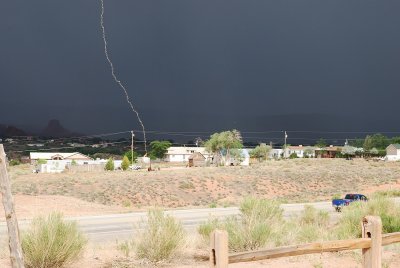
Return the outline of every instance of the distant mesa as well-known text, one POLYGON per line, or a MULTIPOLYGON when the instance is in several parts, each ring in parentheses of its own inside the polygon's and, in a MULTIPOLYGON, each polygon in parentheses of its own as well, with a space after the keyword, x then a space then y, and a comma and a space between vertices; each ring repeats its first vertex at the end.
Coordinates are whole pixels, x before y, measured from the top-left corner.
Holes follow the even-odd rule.
POLYGON ((56 137, 54 138, 61 137, 66 137, 79 136, 79 134, 77 133, 72 132, 62 126, 59 120, 55 119, 53 119, 49 121, 48 124, 40 134, 40 136, 47 137, 56 137))
POLYGON ((14 126, 10 125, 4 125, 0 124, 0 136, 3 137, 8 137, 23 136, 27 136, 27 133, 24 131, 14 126))

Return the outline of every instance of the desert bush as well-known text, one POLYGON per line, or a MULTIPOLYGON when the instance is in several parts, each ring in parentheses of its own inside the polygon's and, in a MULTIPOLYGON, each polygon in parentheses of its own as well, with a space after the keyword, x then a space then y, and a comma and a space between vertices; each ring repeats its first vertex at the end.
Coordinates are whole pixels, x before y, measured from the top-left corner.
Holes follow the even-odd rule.
POLYGON ((130 162, 127 156, 124 156, 121 164, 121 169, 125 171, 126 170, 129 168, 130 164, 130 162))
POLYGON ((337 236, 341 239, 361 237, 361 232, 360 223, 363 217, 369 215, 373 215, 380 216, 382 221, 383 229, 383 233, 396 232, 400 232, 400 205, 396 204, 393 200, 378 195, 373 197, 367 202, 355 202, 351 203, 348 207, 344 207, 342 212, 342 216, 336 229, 337 236))
POLYGON ((47 162, 47 160, 43 159, 38 159, 37 162, 37 164, 46 164, 47 162))
POLYGON ((290 154, 289 158, 291 159, 295 159, 298 158, 298 155, 295 153, 291 153, 293 154, 290 154))
POLYGON ((237 217, 229 217, 222 222, 217 220, 210 220, 206 223, 199 226, 198 231, 206 241, 209 241, 209 237, 211 232, 216 229, 222 229, 227 231, 229 236, 229 249, 232 251, 237 251, 254 250, 265 246, 270 242, 275 243, 280 234, 280 228, 285 224, 282 215, 283 211, 280 207, 280 203, 273 200, 259 199, 252 197, 247 197, 242 202, 240 206, 241 215, 237 217))
POLYGON ((105 166, 105 170, 112 171, 114 170, 114 162, 113 158, 109 158, 105 166))
POLYGON ((168 260, 172 257, 181 249, 185 242, 186 238, 186 234, 182 225, 175 220, 172 216, 165 215, 160 209, 153 209, 148 212, 147 226, 144 231, 139 236, 136 246, 136 253, 139 258, 147 259, 152 262, 155 263, 168 260))
POLYGON ((39 217, 34 219, 30 228, 27 232, 22 234, 22 247, 24 255, 26 267, 37 268, 47 268, 64 267, 77 259, 82 252, 87 242, 83 235, 78 229, 76 222, 68 222, 64 221, 62 215, 58 213, 52 213, 47 218, 39 217))
POLYGON ((14 166, 19 165, 22 163, 18 160, 16 160, 12 159, 9 163, 10 166, 14 166))
POLYGON ((299 219, 294 221, 297 223, 296 238, 296 242, 313 242, 319 240, 324 240, 328 239, 329 220, 329 213, 325 211, 321 211, 316 209, 312 206, 306 205, 304 210, 299 217, 299 219))
POLYGON ((400 197, 400 190, 388 190, 386 191, 379 191, 374 194, 374 196, 391 197, 400 197))

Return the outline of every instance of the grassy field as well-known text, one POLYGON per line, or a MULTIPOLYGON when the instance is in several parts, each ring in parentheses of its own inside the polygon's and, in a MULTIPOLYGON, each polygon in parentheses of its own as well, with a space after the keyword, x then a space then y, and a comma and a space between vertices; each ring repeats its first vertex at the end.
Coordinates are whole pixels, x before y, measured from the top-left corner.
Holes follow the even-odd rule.
POLYGON ((348 161, 341 159, 292 159, 294 160, 270 161, 246 167, 215 167, 195 168, 163 167, 159 170, 150 172, 144 170, 136 171, 93 172, 50 174, 32 174, 28 165, 10 167, 13 193, 25 195, 57 195, 75 197, 86 201, 109 205, 115 205, 132 208, 142 208, 151 206, 168 207, 191 207, 226 206, 237 205, 244 197, 251 195, 261 198, 271 198, 278 199, 283 202, 305 202, 331 199, 333 195, 342 195, 348 192, 360 192, 368 194, 378 190, 400 189, 400 162, 376 162, 359 159, 348 161))

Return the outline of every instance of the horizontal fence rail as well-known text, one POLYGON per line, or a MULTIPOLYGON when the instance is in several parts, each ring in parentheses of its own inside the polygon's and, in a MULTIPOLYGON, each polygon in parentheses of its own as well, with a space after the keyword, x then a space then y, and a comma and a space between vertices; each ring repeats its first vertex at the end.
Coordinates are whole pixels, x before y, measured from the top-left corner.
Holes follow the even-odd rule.
POLYGON ((363 268, 380 268, 381 264, 382 246, 400 242, 400 232, 387 234, 382 234, 382 225, 380 217, 372 216, 366 216, 362 222, 362 234, 363 238, 342 240, 331 241, 311 243, 301 245, 287 246, 270 249, 243 252, 228 254, 228 235, 226 231, 216 230, 211 235, 210 267, 225 268, 231 263, 249 262, 284 257, 297 256, 317 253, 334 252, 349 250, 362 249, 363 257, 363 268))

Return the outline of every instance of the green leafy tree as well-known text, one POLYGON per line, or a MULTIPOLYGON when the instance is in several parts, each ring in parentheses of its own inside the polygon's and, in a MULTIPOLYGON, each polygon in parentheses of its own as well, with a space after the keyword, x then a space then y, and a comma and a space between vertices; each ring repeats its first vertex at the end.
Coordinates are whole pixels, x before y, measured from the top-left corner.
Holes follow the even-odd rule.
POLYGON ((373 148, 369 151, 371 155, 375 156, 379 155, 379 150, 378 149, 374 147, 375 148, 373 148))
POLYGON ((321 138, 320 138, 315 145, 315 147, 322 148, 323 148, 327 146, 327 143, 325 139, 321 138))
POLYGON ((365 151, 369 151, 373 148, 375 147, 375 148, 383 150, 384 149, 389 145, 391 141, 385 136, 381 134, 377 133, 379 134, 369 135, 367 135, 364 141, 363 147, 365 151))
POLYGON ((124 170, 124 171, 128 169, 130 164, 130 162, 127 156, 124 156, 122 161, 121 166, 122 170, 124 170))
POLYGON ((390 143, 393 144, 400 144, 400 136, 395 136, 397 137, 392 137, 390 143))
POLYGON ((271 150, 271 146, 264 144, 266 143, 261 143, 261 144, 257 146, 250 152, 250 156, 259 160, 263 159, 266 160, 267 160, 268 157, 271 150))
POLYGON ((113 158, 109 158, 105 166, 105 170, 112 171, 114 170, 114 162, 113 158))
POLYGON ((137 159, 138 156, 137 152, 133 151, 133 159, 132 156, 132 151, 130 150, 128 151, 123 155, 126 156, 131 164, 135 163, 137 159))
POLYGON ((207 151, 211 152, 217 155, 218 156, 216 157, 221 159, 222 153, 222 151, 225 151, 226 159, 226 160, 230 161, 231 155, 231 150, 234 149, 239 149, 243 147, 242 141, 242 137, 239 131, 234 129, 235 130, 221 132, 219 133, 215 133, 210 136, 210 139, 205 142, 205 146, 207 149, 207 151))
POLYGON ((304 150, 304 156, 305 158, 309 158, 312 157, 315 151, 312 147, 306 147, 304 150))
POLYGON ((341 153, 345 156, 347 157, 351 157, 355 155, 356 154, 356 150, 357 148, 352 146, 346 145, 342 148, 342 149, 341 153))
POLYGON ((171 142, 169 141, 161 141, 155 140, 157 141, 152 141, 150 144, 151 149, 150 153, 150 157, 154 159, 163 159, 168 150, 168 148, 172 146, 171 142))

